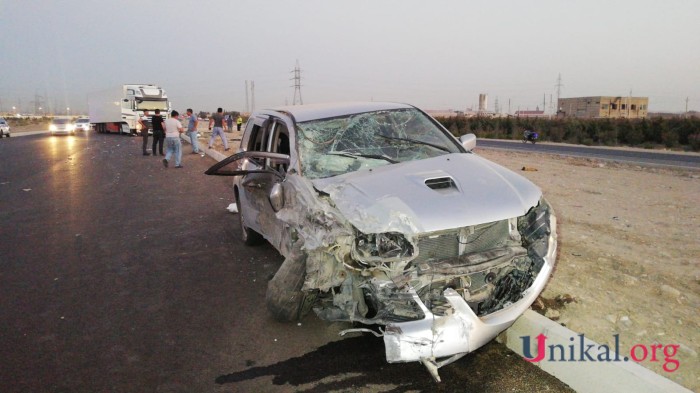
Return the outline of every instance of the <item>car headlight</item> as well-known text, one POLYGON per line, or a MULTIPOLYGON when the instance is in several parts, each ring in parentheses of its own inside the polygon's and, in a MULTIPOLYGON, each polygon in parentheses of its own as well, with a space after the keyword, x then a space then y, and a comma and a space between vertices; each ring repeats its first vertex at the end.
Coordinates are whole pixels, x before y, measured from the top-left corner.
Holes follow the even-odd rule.
POLYGON ((49 130, 52 131, 57 131, 57 127, 55 125, 51 124, 49 127, 49 130))
POLYGON ((413 244, 407 240, 403 234, 397 233, 363 234, 365 233, 356 232, 355 241, 353 245, 352 254, 353 258, 365 264, 371 264, 384 263, 402 260, 411 259, 414 254, 415 248, 413 244))
POLYGON ((71 124, 72 125, 67 125, 67 130, 69 131, 73 131, 75 128, 75 126, 71 124))
POLYGON ((549 238, 551 234, 550 221, 550 217, 552 214, 552 209, 545 199, 541 198, 538 205, 534 207, 525 215, 518 218, 518 228, 523 240, 523 244, 528 250, 528 254, 538 262, 538 269, 541 265, 542 259, 547 255, 549 242, 549 238))

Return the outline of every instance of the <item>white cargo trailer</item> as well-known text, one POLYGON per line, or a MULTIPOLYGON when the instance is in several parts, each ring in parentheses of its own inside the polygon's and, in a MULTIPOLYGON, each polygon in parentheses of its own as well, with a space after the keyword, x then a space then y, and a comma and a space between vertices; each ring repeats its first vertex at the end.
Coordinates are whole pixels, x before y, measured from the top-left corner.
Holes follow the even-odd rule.
POLYGON ((143 110, 149 109, 152 116, 155 110, 159 108, 164 119, 169 116, 171 105, 165 92, 161 87, 150 84, 126 84, 88 94, 88 105, 90 121, 96 131, 101 133, 112 132, 127 134, 134 134, 141 128, 138 120, 143 114, 143 110))

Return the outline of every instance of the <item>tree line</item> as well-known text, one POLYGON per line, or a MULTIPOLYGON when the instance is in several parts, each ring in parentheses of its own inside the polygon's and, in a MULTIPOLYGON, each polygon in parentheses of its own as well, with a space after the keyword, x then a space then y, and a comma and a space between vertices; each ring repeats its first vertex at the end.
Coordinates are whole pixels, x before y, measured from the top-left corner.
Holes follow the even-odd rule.
POLYGON ((700 151, 700 117, 679 118, 623 119, 537 118, 506 117, 500 118, 459 116, 461 117, 435 117, 438 121, 457 137, 467 133, 475 133, 479 138, 522 139, 524 130, 533 130, 539 134, 539 140, 587 145, 620 146, 628 146, 648 148, 662 147, 696 151, 700 151))

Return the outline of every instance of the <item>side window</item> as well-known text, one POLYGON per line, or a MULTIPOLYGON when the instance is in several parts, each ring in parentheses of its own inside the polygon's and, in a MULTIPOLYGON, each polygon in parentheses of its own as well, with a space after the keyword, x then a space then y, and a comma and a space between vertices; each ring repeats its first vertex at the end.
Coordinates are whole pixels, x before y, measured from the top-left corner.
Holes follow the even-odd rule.
MULTIPOLYGON (((290 155, 290 147, 289 132, 284 122, 280 120, 276 120, 274 128, 274 133, 270 134, 272 135, 270 146, 270 152, 290 155)), ((283 164, 278 164, 274 166, 276 170, 283 173, 287 171, 289 165, 283 164)))
POLYGON ((248 122, 244 135, 244 143, 246 143, 245 148, 248 151, 266 151, 267 144, 269 123, 265 118, 257 118, 248 122))
POLYGON ((247 151, 262 151, 262 140, 264 131, 260 125, 254 124, 252 128, 248 142, 247 151))
POLYGON ((270 152, 278 153, 283 154, 290 154, 289 135, 286 125, 280 121, 276 122, 275 130, 270 149, 270 152))

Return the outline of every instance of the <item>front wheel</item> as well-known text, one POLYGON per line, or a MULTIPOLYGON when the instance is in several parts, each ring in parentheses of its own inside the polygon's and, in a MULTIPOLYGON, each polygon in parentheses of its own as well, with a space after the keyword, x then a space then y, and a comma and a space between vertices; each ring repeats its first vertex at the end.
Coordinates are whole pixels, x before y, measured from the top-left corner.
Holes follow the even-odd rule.
POLYGON ((282 264, 272 279, 269 281, 266 296, 266 305, 269 311, 276 320, 283 321, 294 321, 299 320, 309 312, 316 296, 301 290, 305 279, 306 256, 299 258, 287 257, 282 264))

